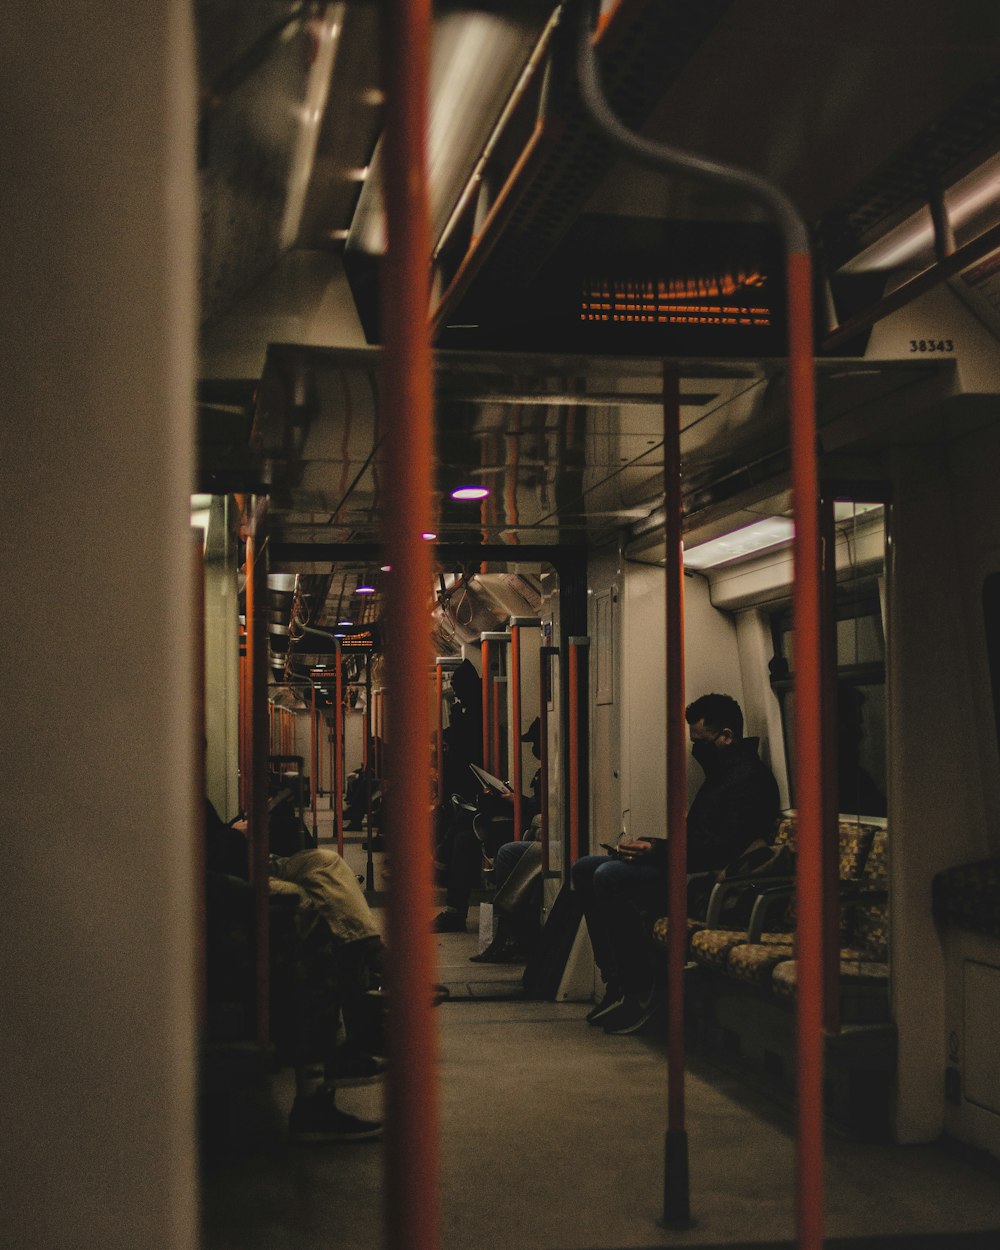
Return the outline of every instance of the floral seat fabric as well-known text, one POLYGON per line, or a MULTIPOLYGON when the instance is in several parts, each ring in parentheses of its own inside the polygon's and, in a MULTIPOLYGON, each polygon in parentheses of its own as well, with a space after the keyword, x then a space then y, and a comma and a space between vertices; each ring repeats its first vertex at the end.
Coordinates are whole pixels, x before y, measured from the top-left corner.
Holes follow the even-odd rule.
POLYGON ((756 943, 744 943, 733 946, 729 952, 726 964, 726 974, 734 979, 754 985, 766 987, 770 984, 773 971, 778 966, 792 957, 794 950, 790 935, 785 935, 790 939, 784 942, 776 941, 756 943))
MULTIPOLYGON (((654 923, 652 931, 653 941, 666 948, 668 942, 669 928, 669 916, 658 917, 654 923)), ((694 918, 688 917, 686 922, 689 938, 695 933, 704 928, 704 922, 694 918)))

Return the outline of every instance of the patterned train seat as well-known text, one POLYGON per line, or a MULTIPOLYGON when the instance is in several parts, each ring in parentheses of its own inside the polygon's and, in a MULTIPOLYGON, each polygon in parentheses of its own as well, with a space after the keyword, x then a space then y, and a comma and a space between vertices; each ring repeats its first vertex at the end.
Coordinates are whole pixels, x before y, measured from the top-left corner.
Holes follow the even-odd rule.
MULTIPOLYGON (((846 896, 842 905, 841 924, 840 979, 842 1014, 844 1021, 869 1022, 888 1019, 888 837, 885 829, 876 831, 857 889, 846 896)), ((777 998, 794 1000, 797 993, 798 962, 791 957, 773 967, 771 985, 777 998)))
MULTIPOLYGON (((780 894, 774 881, 765 877, 745 884, 756 896, 769 889, 776 894, 776 905, 764 915, 767 931, 754 931, 745 926, 741 929, 705 927, 691 937, 691 954, 695 962, 738 980, 760 986, 768 985, 775 967, 794 955, 794 892, 789 886, 780 894)), ((840 819, 838 827, 839 857, 839 878, 846 885, 858 883, 863 877, 876 837, 886 831, 877 826, 851 819, 840 819)), ((785 845, 794 851, 797 816, 791 812, 780 823, 774 846, 785 845)))

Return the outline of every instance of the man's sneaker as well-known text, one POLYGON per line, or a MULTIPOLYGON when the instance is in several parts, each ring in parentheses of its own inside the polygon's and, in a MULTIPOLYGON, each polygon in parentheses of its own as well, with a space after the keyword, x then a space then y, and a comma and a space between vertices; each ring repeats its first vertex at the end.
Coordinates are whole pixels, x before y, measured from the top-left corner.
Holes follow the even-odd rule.
POLYGON ((647 996, 641 997, 634 994, 627 994, 619 1005, 604 1018, 602 1022, 606 1033, 614 1035, 627 1035, 638 1031, 646 1025, 655 1013, 656 1007, 653 994, 651 991, 647 996))
POLYGON ((327 1076, 327 1084, 335 1088, 347 1088, 369 1084, 378 1080, 385 1074, 388 1066, 387 1061, 382 1057, 364 1053, 345 1046, 338 1048, 327 1076))
POLYGON ((446 910, 435 917, 433 924, 433 931, 437 933, 464 933, 466 929, 466 917, 458 912, 446 910))
POLYGON ((382 1133, 382 1124, 375 1121, 367 1121, 344 1112, 336 1107, 331 1090, 321 1088, 313 1094, 295 1099, 289 1118, 289 1137, 292 1142, 303 1143, 363 1141, 378 1139, 382 1133))
POLYGON ((588 1012, 585 1018, 588 1023, 593 1024, 600 1023, 613 1010, 622 1004, 624 995, 618 987, 609 984, 601 1001, 588 1012))

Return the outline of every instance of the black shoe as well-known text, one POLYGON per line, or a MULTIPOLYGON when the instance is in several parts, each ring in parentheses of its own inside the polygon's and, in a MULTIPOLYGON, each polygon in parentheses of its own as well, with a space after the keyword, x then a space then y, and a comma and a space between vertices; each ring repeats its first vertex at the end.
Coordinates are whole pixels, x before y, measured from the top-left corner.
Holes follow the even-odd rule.
POLYGON ((485 949, 469 958, 473 962, 496 963, 506 963, 517 957, 513 947, 513 944, 505 939, 495 939, 485 949))
POLYGON ((446 910, 440 913, 433 921, 433 931, 437 933, 466 933, 466 917, 458 912, 446 910))
POLYGON ((637 1032, 645 1026, 653 1016, 656 1009, 653 992, 651 991, 645 996, 627 994, 619 1005, 605 1016, 602 1022, 605 1032, 612 1035, 625 1035, 637 1032))
POLYGON ((585 1018, 588 1023, 593 1024, 601 1022, 610 1012, 621 1004, 624 996, 621 990, 616 986, 608 984, 605 994, 601 1001, 588 1012, 585 1018))
POLYGON ((291 1141, 300 1143, 323 1142, 341 1142, 373 1140, 381 1136, 382 1126, 380 1122, 364 1120, 337 1109, 331 1090, 322 1088, 313 1094, 303 1097, 296 1097, 289 1119, 289 1137, 291 1141))
POLYGON ((373 1083, 383 1077, 388 1067, 387 1061, 382 1057, 362 1052, 348 1046, 338 1047, 327 1075, 326 1085, 336 1088, 356 1087, 373 1083))

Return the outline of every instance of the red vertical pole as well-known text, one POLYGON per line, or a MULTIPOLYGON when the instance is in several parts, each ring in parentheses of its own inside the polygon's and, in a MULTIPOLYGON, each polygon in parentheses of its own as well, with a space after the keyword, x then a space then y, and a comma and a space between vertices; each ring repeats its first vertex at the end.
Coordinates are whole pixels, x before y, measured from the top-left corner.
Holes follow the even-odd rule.
POLYGON ((789 378, 792 494, 795 522, 793 612, 795 636, 796 747, 795 794, 798 813, 796 883, 798 984, 797 1007, 797 1221, 799 1250, 821 1250, 823 1241, 823 1042, 822 867, 823 767, 822 734, 821 596, 812 310, 811 260, 807 253, 788 253, 789 378))
POLYGON ((257 568, 267 559, 264 551, 258 552, 257 534, 249 534, 246 540, 247 689, 249 724, 247 766, 248 798, 247 817, 255 907, 257 1014, 257 1038, 260 1045, 267 1045, 270 1036, 269 925, 269 894, 268 881, 269 859, 266 753, 266 722, 264 708, 266 701, 267 626, 266 613, 266 567, 257 568))
POLYGON ((482 757, 480 763, 483 768, 488 768, 492 756, 489 747, 490 737, 490 698, 491 690, 490 667, 490 648, 489 639, 483 635, 481 642, 481 670, 482 692, 482 757))
POLYGON ((341 651, 339 641, 336 647, 334 745, 334 762, 335 822, 338 853, 342 856, 344 848, 343 808, 344 788, 343 767, 344 763, 343 736, 344 725, 343 718, 343 672, 341 651))
POLYGON ((514 839, 520 841, 522 837, 522 770, 521 715, 521 648, 520 625, 516 620, 511 622, 511 664, 510 668, 512 720, 511 737, 513 755, 514 821, 514 839))
POLYGON ((539 684, 540 700, 539 712, 540 732, 540 784, 541 824, 540 833, 542 849, 542 873, 548 872, 550 864, 549 829, 549 759, 548 736, 548 703, 551 687, 551 658, 554 648, 544 646, 540 648, 539 684))
POLYGON ((432 832, 426 761, 431 722, 426 673, 432 657, 426 605, 432 581, 431 549, 420 535, 433 527, 431 508, 433 441, 432 376, 428 323, 430 246, 425 155, 431 0, 391 0, 383 26, 386 55, 382 81, 387 85, 384 180, 388 246, 383 273, 382 325, 384 337, 383 427, 386 469, 386 556, 394 571, 387 603, 387 663, 394 692, 393 725, 387 788, 389 843, 407 851, 394 856, 388 902, 388 985, 392 1016, 387 1092, 386 1161, 386 1231, 389 1250, 435 1250, 438 1244, 437 1108, 435 1076, 436 1042, 431 1007, 434 980, 432 832))
POLYGON ((688 1148, 685 1120, 684 975, 687 941, 687 874, 686 787, 687 738, 685 716, 684 587, 681 484, 679 377, 676 368, 664 366, 663 381, 664 489, 665 493, 666 751, 668 855, 668 910, 670 918, 668 933, 668 1116, 665 1143, 664 1186, 664 1223, 672 1228, 690 1227, 688 1148))

